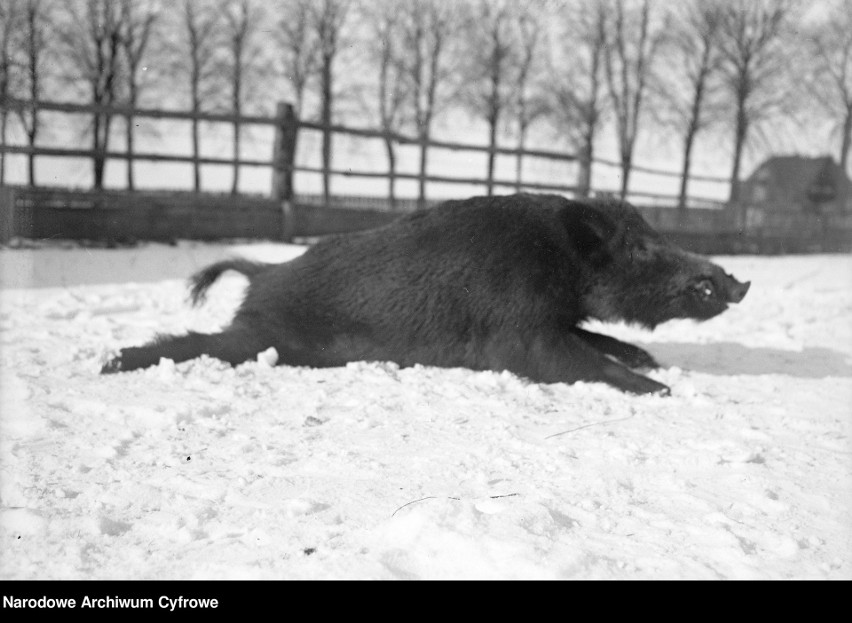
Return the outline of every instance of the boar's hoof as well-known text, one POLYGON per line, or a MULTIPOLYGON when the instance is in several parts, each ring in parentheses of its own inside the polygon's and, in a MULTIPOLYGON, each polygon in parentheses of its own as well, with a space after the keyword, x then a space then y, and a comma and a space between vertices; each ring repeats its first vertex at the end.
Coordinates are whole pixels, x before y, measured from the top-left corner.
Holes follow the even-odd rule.
POLYGON ((662 396, 667 396, 671 394, 671 389, 667 386, 642 375, 637 374, 622 366, 613 362, 608 365, 605 365, 602 370, 603 374, 602 380, 624 391, 639 394, 658 394, 662 396))
POLYGON ((629 368, 659 368, 660 366, 654 358, 645 350, 607 335, 598 334, 584 329, 574 328, 573 333, 597 350, 617 360, 629 368))
POLYGON ((622 350, 617 357, 625 365, 631 368, 648 368, 655 369, 660 368, 660 364, 646 351, 638 347, 630 345, 624 345, 627 347, 622 350))
POLYGON ((637 380, 636 384, 631 384, 624 388, 628 391, 638 394, 657 394, 661 396, 671 396, 671 389, 665 385, 652 380, 646 377, 639 376, 637 375, 641 382, 637 380))
POLYGON ((104 364, 101 369, 101 374, 110 374, 120 372, 122 368, 122 362, 120 357, 115 357, 109 361, 104 364))

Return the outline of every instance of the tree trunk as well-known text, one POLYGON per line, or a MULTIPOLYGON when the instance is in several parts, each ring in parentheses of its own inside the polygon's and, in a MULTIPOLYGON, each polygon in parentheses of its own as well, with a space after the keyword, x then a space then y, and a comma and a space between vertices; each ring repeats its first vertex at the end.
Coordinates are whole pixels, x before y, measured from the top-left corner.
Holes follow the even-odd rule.
POLYGON ((689 129, 686 134, 684 144, 683 166, 681 179, 680 190, 678 200, 678 207, 681 211, 686 209, 687 192, 691 165, 691 153, 693 146, 696 130, 694 124, 690 124, 689 129))
POLYGON ((733 204, 737 203, 741 200, 740 193, 740 183, 739 181, 742 155, 748 128, 746 115, 744 109, 745 102, 741 101, 738 106, 737 119, 735 131, 735 136, 734 157, 730 182, 730 193, 729 202, 733 204))
MULTIPOLYGON (((5 147, 6 143, 7 123, 8 113, 5 108, 0 111, 0 143, 5 147)), ((5 185, 5 173, 6 155, 4 151, 0 151, 0 186, 5 185)))
POLYGON ((331 190, 330 185, 331 153, 331 133, 330 129, 332 113, 332 58, 327 56, 323 60, 322 77, 322 111, 323 137, 322 149, 323 189, 324 202, 326 206, 330 205, 331 190))
MULTIPOLYGON (((703 69, 695 85, 690 113, 691 115, 685 136, 683 166, 680 191, 678 201, 678 208, 682 210, 686 209, 687 194, 691 164, 691 154, 696 136, 701 124, 701 111, 704 94, 706 74, 703 69)), ((702 68, 707 66, 708 60, 709 48, 705 47, 704 56, 702 62, 702 68)))
MULTIPOLYGON (((231 192, 232 196, 238 194, 239 173, 239 160, 241 136, 241 127, 239 121, 235 120, 233 124, 233 134, 234 138, 233 143, 233 180, 231 192)), ((234 114, 239 115, 240 114, 239 109, 234 114)))
MULTIPOLYGON (((191 51, 192 55, 191 73, 190 81, 192 112, 197 115, 201 110, 201 101, 200 92, 201 78, 200 61, 198 53, 198 45, 193 43, 191 51)), ((201 189, 201 167, 198 159, 200 156, 200 135, 199 128, 200 122, 197 117, 192 117, 191 133, 193 161, 193 177, 194 189, 197 194, 201 189)), ((192 40, 195 43, 195 31, 191 30, 192 40)), ((190 6, 187 2, 183 8, 188 11, 190 6)))
MULTIPOLYGON (((37 32, 38 6, 34 4, 30 4, 27 9, 28 52, 29 96, 32 103, 30 110, 30 126, 27 130, 28 143, 30 147, 34 149, 38 130, 38 111, 35 104, 39 99, 41 90, 40 86, 39 63, 39 49, 37 32)), ((31 152, 28 156, 28 174, 29 184, 32 188, 36 185, 35 174, 35 153, 31 152)))
POLYGON ((101 145, 102 119, 102 115, 97 112, 94 116, 93 139, 93 148, 94 152, 93 165, 94 188, 97 190, 103 190, 103 185, 104 167, 105 163, 101 145))
POLYGON ((844 175, 848 175, 848 170, 847 170, 850 152, 850 147, 852 147, 852 106, 847 108, 843 129, 842 141, 839 160, 841 169, 844 175))
MULTIPOLYGON (((134 154, 134 115, 130 112, 126 117, 126 151, 128 156, 127 163, 127 190, 131 191, 135 190, 134 171, 134 162, 133 158, 134 154)), ((135 83, 132 79, 129 88, 129 105, 132 111, 137 105, 138 94, 138 90, 135 83)), ((135 72, 135 68, 129 71, 135 72)))
MULTIPOLYGON (((31 148, 35 148, 36 141, 39 127, 38 111, 33 104, 31 111, 31 125, 27 132, 28 144, 31 148)), ((28 156, 28 173, 29 185, 34 187, 36 185, 35 166, 35 153, 31 152, 28 156)))
POLYGON ((847 110, 844 122, 841 150, 839 161, 841 173, 840 188, 840 202, 841 210, 845 212, 849 210, 850 191, 852 193, 852 188, 846 181, 849 174, 848 170, 850 150, 852 146, 852 105, 847 110))
POLYGON ((494 114, 489 119, 489 152, 488 159, 487 182, 487 195, 492 197, 494 189, 494 170, 496 155, 495 151, 496 147, 497 133, 498 115, 494 114))
MULTIPOLYGON (((133 165, 134 143, 134 135, 133 128, 134 118, 132 114, 128 114, 126 117, 126 151, 128 156, 127 161, 127 190, 131 191, 135 190, 133 165)), ((131 99, 131 106, 135 106, 135 105, 131 99)))
POLYGON ((584 144, 581 150, 579 165, 578 178, 577 184, 578 188, 577 194, 581 197, 589 197, 591 186, 591 171, 593 156, 593 134, 590 133, 586 136, 584 144))
POLYGON ((235 118, 233 125, 233 176, 231 194, 236 196, 239 186, 239 166, 241 135, 241 124, 239 118, 241 114, 242 93, 243 73, 242 75, 243 68, 239 61, 240 55, 238 50, 234 52, 234 72, 232 78, 232 108, 235 118))
POLYGON ((518 152, 516 160, 516 191, 520 193, 522 190, 523 157, 523 152, 525 147, 527 127, 523 126, 519 128, 518 152))
POLYGON ((621 164, 622 180, 620 194, 621 201, 626 200, 628 192, 629 184, 629 179, 632 167, 632 153, 623 153, 621 159, 621 164))
MULTIPOLYGON (((194 161, 193 164, 194 188, 196 193, 200 192, 201 188, 200 165, 198 159, 200 156, 199 121, 197 118, 193 118, 192 123, 192 144, 194 161)), ((197 107, 192 111, 197 113, 198 111, 197 107)))
POLYGON ((426 206, 426 185, 427 163, 428 142, 429 136, 428 131, 425 133, 421 133, 419 138, 420 140, 420 157, 419 178, 418 209, 424 209, 426 206))
POLYGON ((385 142, 388 160, 388 179, 389 183, 388 192, 390 210, 396 210, 395 182, 396 180, 396 161, 393 141, 388 139, 385 142))
MULTIPOLYGON (((29 184, 32 188, 36 186, 35 171, 35 153, 31 152, 28 156, 28 176, 29 184)), ((34 145, 30 144, 31 148, 34 145)))
POLYGON ((104 164, 105 164, 103 156, 95 156, 94 167, 94 188, 97 190, 103 190, 104 164))

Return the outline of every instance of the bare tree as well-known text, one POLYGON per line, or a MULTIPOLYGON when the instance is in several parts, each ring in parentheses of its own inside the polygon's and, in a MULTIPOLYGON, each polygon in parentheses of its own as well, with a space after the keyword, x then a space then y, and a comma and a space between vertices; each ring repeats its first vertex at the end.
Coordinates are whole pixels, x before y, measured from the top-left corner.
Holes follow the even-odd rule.
POLYGON ((808 38, 817 62, 817 70, 808 84, 810 93, 836 121, 840 136, 839 155, 841 170, 845 172, 849 171, 850 148, 852 148, 852 4, 847 0, 833 4, 821 22, 815 26, 808 38))
MULTIPOLYGON (((141 83, 140 69, 148 47, 157 17, 155 5, 139 0, 121 0, 121 21, 123 25, 123 32, 121 43, 126 65, 127 103, 131 110, 137 107, 141 83)), ((127 190, 134 190, 133 160, 132 155, 134 151, 134 118, 132 113, 127 113, 126 118, 126 149, 129 157, 127 163, 127 190)))
POLYGON ((607 81, 615 115, 622 177, 621 194, 622 199, 627 195, 635 146, 646 96, 648 92, 654 62, 661 43, 665 28, 652 24, 651 0, 643 0, 639 6, 633 3, 628 7, 628 0, 614 0, 612 4, 613 18, 604 55, 607 81))
POLYGON ((404 26, 404 48, 407 52, 403 60, 403 72, 406 84, 406 109, 413 120, 420 145, 418 207, 422 209, 426 201, 426 178, 428 162, 428 146, 435 117, 447 100, 446 92, 453 70, 451 62, 453 37, 457 22, 457 9, 450 3, 439 0, 408 0, 399 4, 404 26))
POLYGON ((548 85, 548 116, 578 151, 578 164, 577 195, 584 197, 590 193, 595 141, 606 111, 607 101, 604 95, 604 56, 607 43, 607 14, 606 5, 595 0, 586 0, 570 5, 563 5, 557 14, 562 28, 559 34, 561 45, 553 48, 559 55, 558 60, 551 62, 548 85))
POLYGON ((256 43, 256 39, 261 22, 260 8, 251 0, 223 0, 222 7, 223 11, 228 58, 227 65, 229 77, 231 98, 231 110, 235 116, 233 124, 233 179, 231 193, 235 195, 238 191, 239 179, 239 161, 242 135, 240 122, 238 118, 243 112, 244 101, 260 57, 256 43))
POLYGON ((518 62, 514 94, 512 105, 518 135, 516 163, 516 189, 519 193, 522 188, 523 166, 523 156, 530 127, 536 119, 546 114, 546 105, 537 79, 540 77, 542 50, 545 44, 544 37, 544 14, 540 5, 533 2, 527 2, 514 23, 517 30, 518 54, 518 62))
MULTIPOLYGON (((21 122, 27 137, 28 146, 34 149, 41 125, 36 103, 42 98, 44 76, 50 48, 51 30, 53 26, 51 4, 46 0, 24 0, 23 5, 23 35, 24 49, 22 54, 26 79, 26 92, 31 105, 18 110, 21 122)), ((31 151, 28 157, 28 183, 32 186, 36 185, 35 166, 35 154, 31 151)))
MULTIPOLYGON (((189 90, 190 110, 195 115, 205 111, 205 105, 210 102, 219 89, 216 79, 219 75, 216 52, 221 40, 221 15, 212 0, 183 0, 182 4, 173 8, 178 14, 176 19, 178 31, 174 42, 167 46, 174 61, 175 73, 185 79, 189 90)), ((194 191, 201 192, 201 166, 198 160, 200 156, 200 120, 193 115, 191 128, 194 191)))
POLYGON ((673 117, 671 123, 683 138, 683 156, 681 182, 678 200, 678 207, 685 210, 691 165, 692 152, 697 135, 711 123, 719 118, 718 94, 719 86, 717 79, 721 65, 719 45, 720 10, 718 2, 702 0, 691 0, 674 6, 675 12, 667 48, 669 54, 668 79, 660 90, 660 97, 673 117))
POLYGON ((488 195, 492 195, 494 188, 494 171, 498 133, 503 116, 512 106, 518 77, 519 55, 518 33, 515 28, 519 6, 508 0, 480 0, 470 6, 469 21, 477 27, 468 29, 470 36, 467 41, 465 70, 466 86, 464 94, 470 108, 477 115, 483 117, 488 125, 489 137, 489 152, 487 168, 486 189, 488 195))
POLYGON ((282 69, 293 91, 295 112, 300 118, 304 111, 304 99, 310 82, 317 74, 319 62, 318 38, 312 28, 311 11, 314 0, 282 0, 277 4, 280 14, 273 37, 278 47, 282 69))
POLYGON ((392 210, 396 208, 396 140, 394 136, 400 133, 402 128, 405 99, 407 95, 403 71, 403 20, 397 11, 398 5, 397 0, 386 0, 371 4, 364 14, 365 22, 370 25, 368 35, 371 43, 369 49, 372 60, 378 70, 375 98, 380 126, 384 133, 384 141, 388 162, 389 202, 392 210))
MULTIPOLYGON (((41 125, 36 103, 42 98, 46 68, 46 62, 51 51, 52 7, 50 0, 15 0, 7 6, 0 8, 0 28, 2 32, 2 45, 0 49, 0 98, 12 95, 13 90, 24 95, 29 101, 28 105, 15 107, 30 148, 34 149, 41 125)), ((35 152, 28 153, 28 180, 30 185, 35 185, 35 152)), ((8 110, 4 106, 0 123, 5 143, 5 133, 8 110)), ((4 176, 0 170, 0 181, 4 176)))
POLYGON ((341 36, 354 0, 314 0, 311 13, 313 27, 318 38, 320 61, 319 65, 321 110, 320 120, 323 126, 322 152, 323 186, 324 203, 328 206, 330 199, 330 181, 332 133, 329 128, 332 122, 335 91, 334 92, 335 61, 341 48, 341 36))
POLYGON ((753 127, 779 109, 787 90, 780 87, 779 81, 787 72, 787 54, 783 39, 784 29, 791 16, 794 0, 727 0, 723 5, 720 24, 721 48, 724 60, 725 84, 735 107, 733 164, 730 181, 730 202, 735 203, 740 199, 740 173, 743 151, 753 127))
MULTIPOLYGON (((15 79, 20 73, 17 63, 16 52, 19 46, 19 36, 23 19, 22 2, 15 0, 10 0, 6 3, 0 3, 0 139, 4 148, 6 143, 9 108, 7 102, 16 87, 15 79)), ((5 184, 5 151, 0 150, 0 185, 5 184)))
POLYGON ((108 148, 113 114, 101 107, 110 107, 116 104, 120 95, 121 75, 121 51, 122 29, 120 5, 109 0, 78 0, 63 3, 67 23, 65 27, 57 30, 58 39, 62 42, 72 67, 81 73, 77 77, 83 81, 89 93, 90 102, 97 108, 92 117, 92 136, 94 188, 103 189, 106 159, 105 154, 108 148))

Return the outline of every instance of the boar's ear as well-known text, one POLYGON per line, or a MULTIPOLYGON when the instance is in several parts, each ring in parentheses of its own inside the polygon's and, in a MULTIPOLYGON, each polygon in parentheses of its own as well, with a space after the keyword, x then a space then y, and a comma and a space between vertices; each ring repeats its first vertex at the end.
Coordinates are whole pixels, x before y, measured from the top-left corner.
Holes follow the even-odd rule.
POLYGON ((577 249, 584 256, 593 261, 601 262, 610 259, 612 252, 618 247, 618 242, 623 236, 622 228, 606 214, 588 206, 580 206, 573 210, 568 227, 577 249))

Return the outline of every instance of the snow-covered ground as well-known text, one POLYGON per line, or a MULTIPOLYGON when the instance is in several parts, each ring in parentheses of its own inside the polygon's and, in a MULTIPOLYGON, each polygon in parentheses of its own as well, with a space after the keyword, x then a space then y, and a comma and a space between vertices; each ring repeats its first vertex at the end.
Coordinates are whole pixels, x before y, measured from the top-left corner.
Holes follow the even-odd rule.
POLYGON ((671 322, 651 333, 623 326, 595 326, 648 349, 665 367, 649 375, 672 386, 672 397, 626 395, 603 384, 534 385, 507 374, 363 363, 322 371, 247 363, 234 369, 211 358, 104 377, 97 373, 109 351, 148 341, 156 332, 208 331, 227 323, 246 284, 240 275, 227 275, 211 289, 208 305, 192 310, 185 301, 185 277, 205 264, 235 254, 275 261, 294 257, 302 248, 277 244, 215 245, 183 244, 114 250, 60 248, 0 249, 0 579, 378 578, 852 578, 852 260, 849 256, 723 257, 717 262, 753 287, 743 303, 707 323, 671 322))

